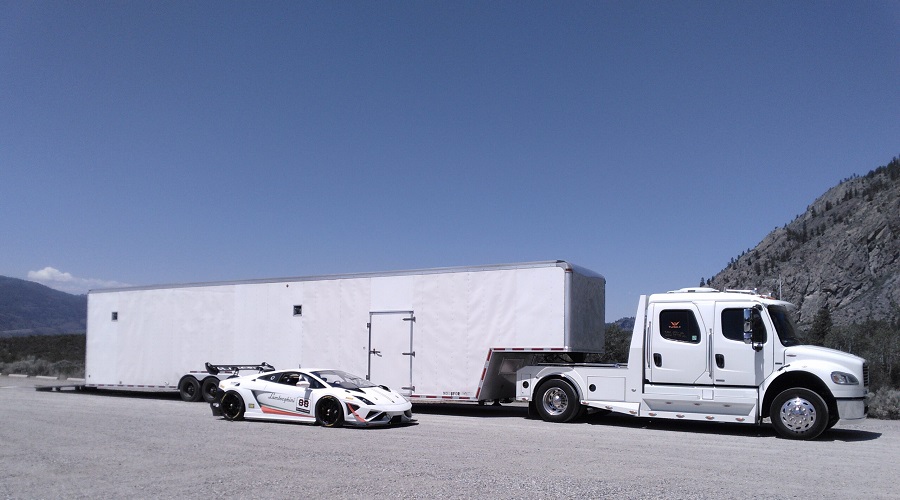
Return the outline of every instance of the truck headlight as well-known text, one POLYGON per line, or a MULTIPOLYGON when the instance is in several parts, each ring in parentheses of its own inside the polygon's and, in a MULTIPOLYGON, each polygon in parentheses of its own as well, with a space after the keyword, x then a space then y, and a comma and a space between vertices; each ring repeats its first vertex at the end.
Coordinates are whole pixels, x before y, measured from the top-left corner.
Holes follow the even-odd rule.
POLYGON ((858 379, 853 375, 848 373, 835 371, 831 375, 832 380, 835 384, 844 385, 858 385, 859 383, 858 379))

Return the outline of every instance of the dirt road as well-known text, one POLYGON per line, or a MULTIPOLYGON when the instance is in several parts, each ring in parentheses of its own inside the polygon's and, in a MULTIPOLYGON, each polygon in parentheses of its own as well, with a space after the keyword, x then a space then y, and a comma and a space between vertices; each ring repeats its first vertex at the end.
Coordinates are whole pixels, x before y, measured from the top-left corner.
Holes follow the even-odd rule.
POLYGON ((345 497, 461 498, 478 496, 496 498, 616 497, 621 498, 900 498, 896 485, 900 440, 900 422, 868 420, 855 424, 841 424, 813 442, 797 442, 777 438, 771 427, 724 425, 594 416, 573 424, 552 424, 526 418, 523 407, 482 407, 463 405, 415 406, 417 425, 383 429, 326 429, 315 426, 258 422, 229 422, 212 416, 206 404, 181 402, 176 396, 144 396, 75 392, 37 392, 33 385, 48 382, 0 376, 0 498, 201 498, 224 495, 236 498, 345 497))

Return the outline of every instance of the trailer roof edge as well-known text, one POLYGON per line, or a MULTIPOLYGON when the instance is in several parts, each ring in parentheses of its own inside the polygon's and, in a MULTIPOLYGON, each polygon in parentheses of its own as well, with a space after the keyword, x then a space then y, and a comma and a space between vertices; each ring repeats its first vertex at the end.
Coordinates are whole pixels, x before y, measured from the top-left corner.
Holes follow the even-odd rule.
POLYGON ((290 282, 318 281, 359 278, 368 278, 466 272, 473 272, 510 269, 521 269, 547 267, 558 267, 587 276, 597 278, 603 278, 603 276, 589 269, 575 265, 563 260, 542 261, 474 266, 459 266, 378 272, 369 272, 271 278, 236 280, 161 284, 142 286, 106 288, 88 290, 88 294, 178 288, 213 286, 224 286, 242 284, 260 284, 290 282))

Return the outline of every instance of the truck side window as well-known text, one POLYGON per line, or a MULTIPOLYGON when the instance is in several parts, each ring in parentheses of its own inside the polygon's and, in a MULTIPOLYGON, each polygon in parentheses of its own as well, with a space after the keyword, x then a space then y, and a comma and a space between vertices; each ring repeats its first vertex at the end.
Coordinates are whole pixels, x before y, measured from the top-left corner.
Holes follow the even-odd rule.
POLYGON ((665 339, 679 342, 696 343, 700 343, 700 331, 695 317, 693 311, 689 310, 662 310, 659 316, 659 327, 661 336, 665 339))
POLYGON ((723 309, 721 316, 721 323, 722 333, 725 338, 730 340, 742 342, 744 341, 743 323, 743 308, 734 308, 732 309, 723 309))

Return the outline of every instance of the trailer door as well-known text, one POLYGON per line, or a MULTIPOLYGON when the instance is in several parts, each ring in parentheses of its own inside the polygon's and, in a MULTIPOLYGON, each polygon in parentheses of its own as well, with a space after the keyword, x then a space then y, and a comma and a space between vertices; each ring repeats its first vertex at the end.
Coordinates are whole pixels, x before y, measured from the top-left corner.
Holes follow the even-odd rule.
POLYGON ((415 318, 413 311, 377 311, 370 312, 369 323, 369 365, 367 378, 375 384, 384 385, 404 395, 411 395, 414 390, 412 378, 412 366, 415 355, 413 348, 413 337, 415 318))

